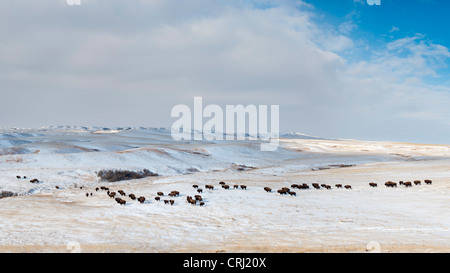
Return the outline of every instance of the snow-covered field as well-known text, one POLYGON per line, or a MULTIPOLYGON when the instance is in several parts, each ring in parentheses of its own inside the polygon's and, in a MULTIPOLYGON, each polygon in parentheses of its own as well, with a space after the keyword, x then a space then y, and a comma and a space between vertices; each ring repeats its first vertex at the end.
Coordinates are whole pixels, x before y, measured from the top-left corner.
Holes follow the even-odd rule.
POLYGON ((450 252, 450 146, 349 140, 327 140, 296 134, 282 135, 280 146, 275 152, 261 152, 259 143, 254 141, 173 141, 168 130, 152 128, 94 128, 61 126, 36 129, 0 129, 0 192, 10 191, 19 195, 0 199, 0 252, 7 252, 271 252, 363 252, 367 250, 387 252, 450 252), (110 183, 99 180, 95 172, 104 169, 141 170, 145 168, 161 176, 110 183), (125 196, 126 206, 119 205, 102 190, 96 191, 101 186, 109 187, 111 192, 120 190, 147 198, 144 204, 125 196), (293 184, 309 184, 310 190, 293 189, 297 196, 281 195, 275 191, 293 184), (421 180, 423 184, 411 187, 386 188, 383 183, 390 180, 395 182, 421 180), (201 187, 204 206, 188 204, 185 197, 200 194, 193 188, 194 183, 201 187), (158 190, 166 194, 160 199, 175 200, 174 206, 155 200, 158 190), (311 183, 330 184, 332 189, 313 189, 311 183), (166 196, 172 189, 181 192, 179 197, 166 196), (335 184, 351 185, 352 189, 336 189, 335 184), (225 182, 232 187, 228 190, 220 188, 219 181, 225 182), (246 190, 232 188, 235 184, 248 186, 246 190), (207 183, 215 187, 213 191, 203 188, 207 183), (425 185, 424 179, 432 179, 432 185, 425 185), (379 183, 377 188, 370 187, 369 182, 379 183), (272 187, 272 192, 266 193, 263 187, 272 187), (32 178, 37 178, 40 183, 29 183, 32 178), (16 179, 17 175, 28 178, 16 179))

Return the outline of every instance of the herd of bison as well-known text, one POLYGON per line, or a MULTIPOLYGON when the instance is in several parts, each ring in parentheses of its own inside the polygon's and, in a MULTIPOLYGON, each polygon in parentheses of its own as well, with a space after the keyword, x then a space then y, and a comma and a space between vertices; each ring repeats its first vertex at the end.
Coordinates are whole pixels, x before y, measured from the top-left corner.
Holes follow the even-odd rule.
MULTIPOLYGON (((136 200, 140 203, 144 203, 146 199, 143 195, 138 197, 133 193, 126 194, 123 190, 112 191, 109 187, 102 186, 95 188, 96 192, 101 191, 105 191, 107 196, 114 200, 121 205, 126 205, 127 202, 125 198, 127 197, 132 200, 136 200)), ((276 191, 281 195, 297 196, 296 192, 290 189, 306 190, 311 188, 306 182, 302 184, 293 184, 289 187, 282 187, 276 191)), ((198 195, 204 192, 200 185, 191 185, 198 194, 193 197, 189 195, 186 198, 187 203, 194 205, 205 206, 202 195, 198 195)), ((178 197, 180 195, 179 191, 174 190, 166 195, 162 192, 157 192, 154 198, 157 202, 161 201, 165 204, 174 205, 175 201, 174 199, 165 199, 165 196, 172 198, 178 197)), ((407 181, 408 182, 401 181, 397 182, 389 181, 384 183, 385 186, 393 188, 398 186, 411 187, 414 185, 418 186, 422 184, 422 180, 414 180, 413 182, 407 181)), ((315 189, 322 189, 331 190, 333 186, 326 184, 311 183, 311 186, 315 189)), ((220 181, 218 186, 225 190, 229 190, 231 187, 223 181, 220 181)), ((334 188, 338 188, 352 189, 351 185, 336 184, 334 188)), ((234 184, 232 188, 237 189, 246 190, 248 186, 234 184)), ((214 185, 204 185, 205 191, 212 191, 215 189, 214 185)), ((426 185, 432 185, 432 180, 427 179, 423 181, 426 185)), ((268 187, 263 187, 263 190, 269 193, 272 192, 272 188, 268 187)), ((40 181, 35 178, 30 180, 30 183, 40 183, 40 181)), ((369 187, 377 187, 378 183, 370 182, 369 187)), ((86 197, 90 197, 93 196, 93 192, 85 192, 86 197)), ((19 179, 26 179, 26 177, 16 176, 19 179)), ((60 189, 59 185, 54 188, 60 189)), ((84 187, 78 187, 82 190, 84 187)))

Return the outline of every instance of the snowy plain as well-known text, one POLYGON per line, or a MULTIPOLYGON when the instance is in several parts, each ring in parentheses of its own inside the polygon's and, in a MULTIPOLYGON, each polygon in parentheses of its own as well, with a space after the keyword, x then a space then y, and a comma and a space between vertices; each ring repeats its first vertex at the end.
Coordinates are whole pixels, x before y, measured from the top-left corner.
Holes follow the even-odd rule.
POLYGON ((70 252, 75 242, 81 252, 361 252, 370 251, 393 252, 448 252, 450 248, 450 146, 403 143, 324 139, 292 133, 281 136, 280 146, 276 151, 262 152, 258 141, 173 141, 169 130, 162 128, 111 128, 68 126, 59 126, 36 129, 0 129, 0 191, 10 191, 18 195, 0 199, 0 252, 70 252), (95 172, 104 169, 141 170, 145 168, 157 173, 161 176, 117 182, 100 181, 95 172), (147 198, 143 204, 124 196, 127 205, 119 205, 103 191, 94 189, 103 186, 109 187, 113 191, 121 190, 147 198), (294 189, 296 196, 281 195, 276 192, 280 188, 304 183, 312 188, 306 190, 294 189), (410 187, 385 188, 385 181, 409 181, 422 180, 421 185, 410 187), (205 206, 194 206, 186 202, 186 196, 201 194, 205 206), (172 199, 176 202, 171 206, 155 200, 158 191, 164 192, 162 199, 172 199), (330 184, 332 189, 313 189, 311 183, 330 184), (166 197, 172 189, 181 192, 179 197, 166 197), (219 187, 220 180, 232 186, 228 191, 219 187), (335 188, 335 184, 351 185, 352 189, 335 188), (248 190, 234 189, 232 185, 246 185, 248 190), (432 179, 432 185, 424 185, 424 179, 432 179), (203 192, 197 193, 193 184, 199 185, 203 192), (204 188, 208 183, 216 188, 211 191, 204 188), (378 188, 369 187, 370 182, 378 183, 378 188), (32 178, 38 178, 40 183, 29 183, 32 178), (263 187, 272 187, 272 192, 265 192, 263 187))

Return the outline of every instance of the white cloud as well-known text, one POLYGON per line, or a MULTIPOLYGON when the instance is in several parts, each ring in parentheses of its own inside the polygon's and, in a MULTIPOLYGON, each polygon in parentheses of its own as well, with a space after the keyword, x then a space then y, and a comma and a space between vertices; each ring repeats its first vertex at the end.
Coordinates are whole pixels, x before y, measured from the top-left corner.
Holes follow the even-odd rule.
POLYGON ((421 35, 395 40, 372 54, 372 58, 350 62, 341 54, 353 51, 359 42, 345 36, 357 26, 350 22, 335 29, 313 23, 311 8, 303 9, 302 2, 280 1, 268 1, 263 8, 255 8, 251 3, 243 1, 228 2, 199 0, 183 4, 166 1, 90 1, 76 9, 50 1, 37 4, 26 4, 19 0, 0 11, 0 25, 9 27, 0 29, 5 42, 0 45, 0 65, 2 88, 0 107, 3 126, 39 126, 51 124, 87 124, 171 126, 170 109, 180 103, 191 104, 194 96, 202 95, 206 104, 281 104, 281 131, 295 130, 322 136, 374 139, 415 139, 435 141, 424 132, 432 125, 444 135, 450 133, 446 128, 450 115, 447 106, 450 100, 448 87, 425 84, 424 77, 439 76, 437 71, 450 56, 447 48, 428 41, 421 35), (403 130, 390 130, 401 125, 403 130), (17 102, 22 106, 17 113, 17 102), (423 129, 418 135, 411 133, 423 129))

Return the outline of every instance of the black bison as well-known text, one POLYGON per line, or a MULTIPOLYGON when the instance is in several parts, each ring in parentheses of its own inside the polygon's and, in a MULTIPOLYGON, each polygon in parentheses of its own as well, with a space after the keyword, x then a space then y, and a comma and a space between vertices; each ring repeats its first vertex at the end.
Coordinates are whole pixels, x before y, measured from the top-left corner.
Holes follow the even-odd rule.
POLYGON ((276 191, 281 194, 281 195, 286 194, 289 192, 283 189, 279 189, 281 190, 276 191))
POLYGON ((272 189, 268 187, 264 187, 264 190, 267 192, 271 192, 272 189))
POLYGON ((241 189, 244 190, 248 189, 247 188, 247 186, 245 185, 241 185, 241 189))
MULTIPOLYGON (((389 181, 385 183, 385 186, 388 187, 397 187, 397 183, 390 181, 389 181)), ((407 183, 406 181, 405 185, 407 183)))
POLYGON ((372 187, 377 187, 377 183, 374 183, 372 182, 368 184, 372 187))
POLYGON ((175 201, 173 200, 169 200, 170 203, 173 207, 173 205, 175 201))
POLYGON ((168 194, 168 195, 172 197, 174 197, 179 196, 179 192, 177 191, 173 191, 168 194))
POLYGON ((199 204, 200 206, 204 206, 206 204, 204 202, 200 202, 199 204))
MULTIPOLYGON (((33 179, 31 179, 30 182, 33 183, 39 183, 39 180, 35 178, 33 179)), ((82 189, 82 187, 79 188, 82 189)))
POLYGON ((156 197, 155 198, 156 201, 160 201, 160 197, 158 196, 156 197))
POLYGON ((193 188, 198 188, 198 185, 193 185, 193 188))
POLYGON ((187 196, 187 199, 188 203, 193 204, 191 205, 196 205, 196 200, 191 197, 192 196, 187 196))
POLYGON ((164 196, 164 193, 162 192, 157 192, 157 195, 160 196, 164 196))
POLYGON ((409 182, 405 182, 404 185, 407 187, 412 187, 412 183, 408 181, 409 182))
POLYGON ((424 180, 425 184, 430 185, 432 184, 432 180, 426 179, 428 180, 424 180))
POLYGON ((214 186, 210 185, 205 185, 206 190, 207 189, 212 190, 214 189, 214 186))
POLYGON ((296 196, 296 192, 290 192, 292 191, 288 192, 291 196, 296 196))
POLYGON ((298 185, 299 190, 300 189, 304 189, 302 190, 306 189, 309 189, 309 186, 305 183, 301 184, 303 185, 298 185))
POLYGON ((238 189, 239 187, 239 185, 233 185, 234 190, 235 189, 238 189))
POLYGON ((312 186, 316 189, 320 189, 320 187, 318 183, 312 183, 312 186))
POLYGON ((146 198, 142 196, 137 199, 140 203, 144 203, 145 199, 146 198))
POLYGON ((342 184, 336 184, 335 187, 338 188, 342 188, 343 187, 342 184))
POLYGON ((128 196, 133 200, 137 199, 135 198, 137 197, 133 194, 129 194, 128 196))
POLYGON ((126 195, 124 191, 122 190, 118 190, 118 192, 121 196, 125 196, 126 195))
POLYGON ((198 194, 199 193, 202 193, 202 189, 197 189, 198 194))
POLYGON ((221 185, 225 185, 225 183, 226 182, 222 181, 218 183, 221 185))
POLYGON ((293 184, 292 183, 291 188, 299 188, 299 185, 297 184, 293 184))
POLYGON ((415 180, 414 183, 416 185, 421 185, 421 181, 419 180, 415 180))
POLYGON ((344 185, 345 189, 351 189, 352 188, 351 185, 345 185, 345 187, 344 185))
POLYGON ((222 187, 223 188, 228 190, 229 189, 229 185, 227 185, 223 184, 222 187))
POLYGON ((116 192, 109 192, 108 195, 110 198, 114 198, 116 194, 116 192))

